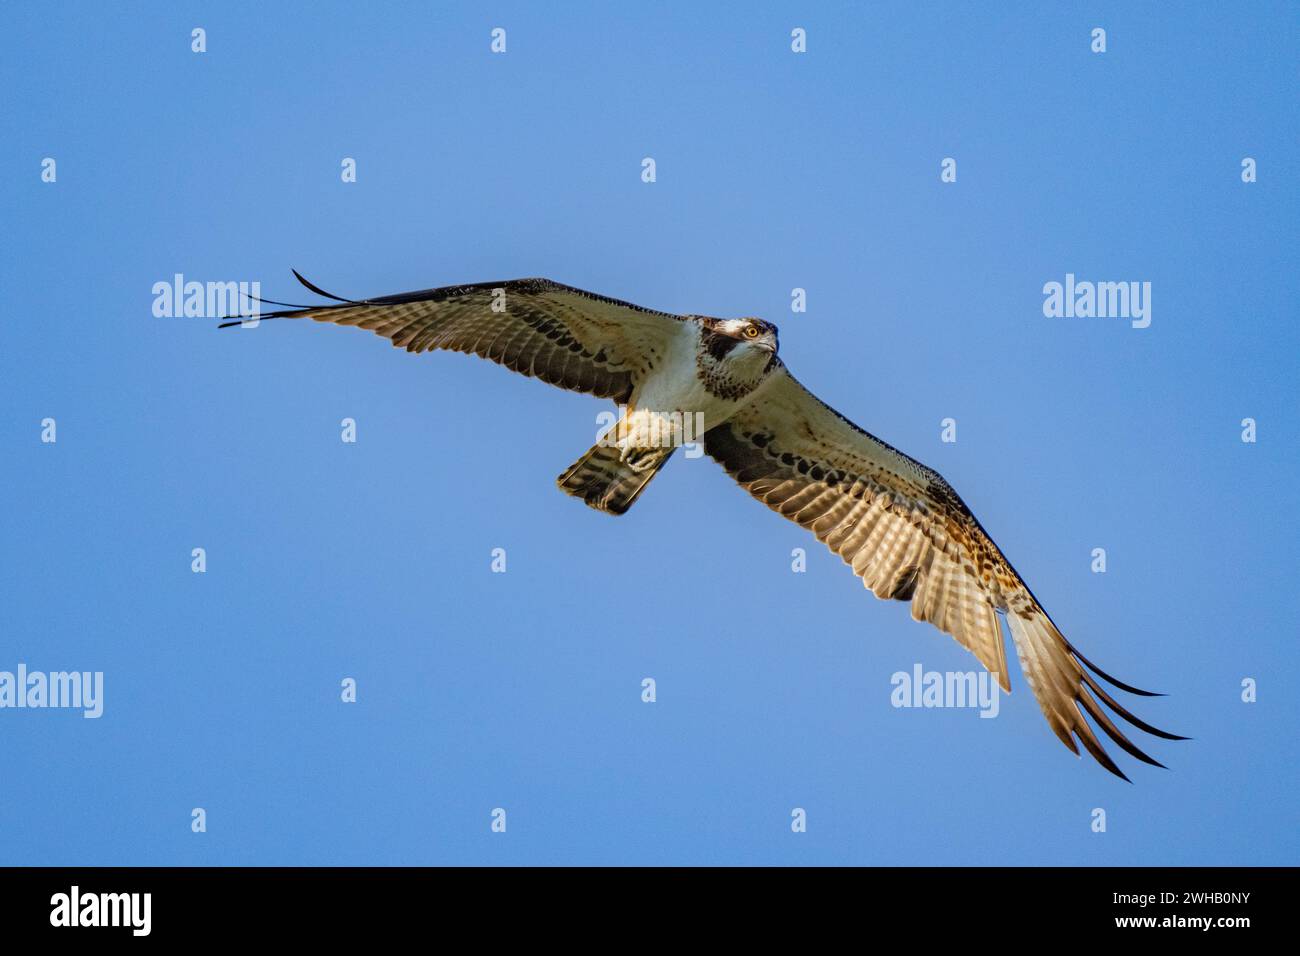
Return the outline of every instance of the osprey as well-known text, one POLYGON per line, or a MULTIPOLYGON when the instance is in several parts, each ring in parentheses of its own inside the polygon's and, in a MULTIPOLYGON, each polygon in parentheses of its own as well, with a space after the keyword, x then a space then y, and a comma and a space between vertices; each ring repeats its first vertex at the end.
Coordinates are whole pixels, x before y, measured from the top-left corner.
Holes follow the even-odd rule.
POLYGON ((1085 712, 1122 750, 1151 765, 1162 766, 1131 742, 1102 708, 1103 703, 1130 724, 1164 739, 1185 739, 1142 722, 1115 700, 1096 678, 1135 695, 1156 696, 1109 677, 1069 643, 960 497, 940 475, 855 425, 805 389, 779 359, 777 327, 759 319, 667 314, 537 277, 441 288, 354 301, 326 293, 293 271, 299 282, 333 304, 307 307, 265 300, 286 308, 257 318, 303 318, 368 329, 413 354, 440 349, 472 353, 562 388, 613 400, 626 409, 615 426, 556 479, 560 489, 598 510, 615 515, 627 512, 682 441, 686 421, 704 421, 704 449, 754 498, 808 530, 844 560, 878 598, 909 602, 913 619, 930 622, 965 646, 1010 691, 999 613, 1006 615, 1023 674, 1053 732, 1077 756, 1076 739, 1108 771, 1127 780, 1085 719, 1085 712))

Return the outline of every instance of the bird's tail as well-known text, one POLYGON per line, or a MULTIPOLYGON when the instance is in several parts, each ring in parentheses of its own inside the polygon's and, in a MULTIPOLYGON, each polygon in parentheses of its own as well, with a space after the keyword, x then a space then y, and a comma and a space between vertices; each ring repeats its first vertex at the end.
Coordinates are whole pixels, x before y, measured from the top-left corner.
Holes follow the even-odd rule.
POLYGON ((557 478, 557 484, 567 494, 581 498, 591 507, 601 511, 618 515, 627 511, 676 449, 672 446, 666 447, 632 448, 626 452, 613 442, 602 440, 590 449, 557 478))

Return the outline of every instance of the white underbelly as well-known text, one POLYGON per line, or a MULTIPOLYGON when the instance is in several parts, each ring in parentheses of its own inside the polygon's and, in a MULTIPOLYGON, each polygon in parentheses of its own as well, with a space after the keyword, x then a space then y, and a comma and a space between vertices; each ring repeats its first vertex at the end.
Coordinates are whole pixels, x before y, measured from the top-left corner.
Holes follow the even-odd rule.
POLYGON ((677 348, 665 363, 634 392, 622 431, 624 447, 665 447, 667 443, 675 446, 701 441, 705 431, 721 423, 734 414, 740 403, 719 398, 707 390, 697 371, 694 346, 677 348))

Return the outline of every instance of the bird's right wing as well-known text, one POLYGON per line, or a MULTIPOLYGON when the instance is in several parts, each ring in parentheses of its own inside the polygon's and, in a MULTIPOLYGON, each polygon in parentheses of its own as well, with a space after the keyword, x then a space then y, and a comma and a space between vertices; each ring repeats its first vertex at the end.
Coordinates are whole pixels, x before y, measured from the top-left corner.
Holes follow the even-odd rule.
MULTIPOLYGON (((309 290, 337 301, 316 307, 298 307, 259 315, 259 319, 302 318, 368 329, 391 340, 393 345, 414 353, 442 349, 480 355, 514 371, 566 389, 626 402, 634 387, 665 358, 673 336, 681 330, 682 317, 649 309, 540 278, 520 279, 432 289, 365 300, 344 300, 321 290, 294 272, 309 290)), ((235 320, 222 327, 243 324, 235 320)))

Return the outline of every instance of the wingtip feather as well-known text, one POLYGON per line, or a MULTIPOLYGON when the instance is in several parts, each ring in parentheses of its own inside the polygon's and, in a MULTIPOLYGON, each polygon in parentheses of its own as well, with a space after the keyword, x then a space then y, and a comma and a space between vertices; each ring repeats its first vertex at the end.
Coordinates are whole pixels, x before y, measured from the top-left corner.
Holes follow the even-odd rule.
POLYGON ((1081 653, 1073 645, 1066 641, 1066 646, 1075 657, 1090 670, 1113 686, 1125 691, 1139 696, 1150 697, 1162 697, 1167 695, 1162 693, 1144 690, 1130 685, 1115 678, 1099 668, 1081 653))
POLYGON ((355 300, 348 299, 334 295, 325 291, 307 279, 295 269, 291 268, 291 272, 300 283, 309 290, 318 295, 341 303, 356 304, 355 300))

